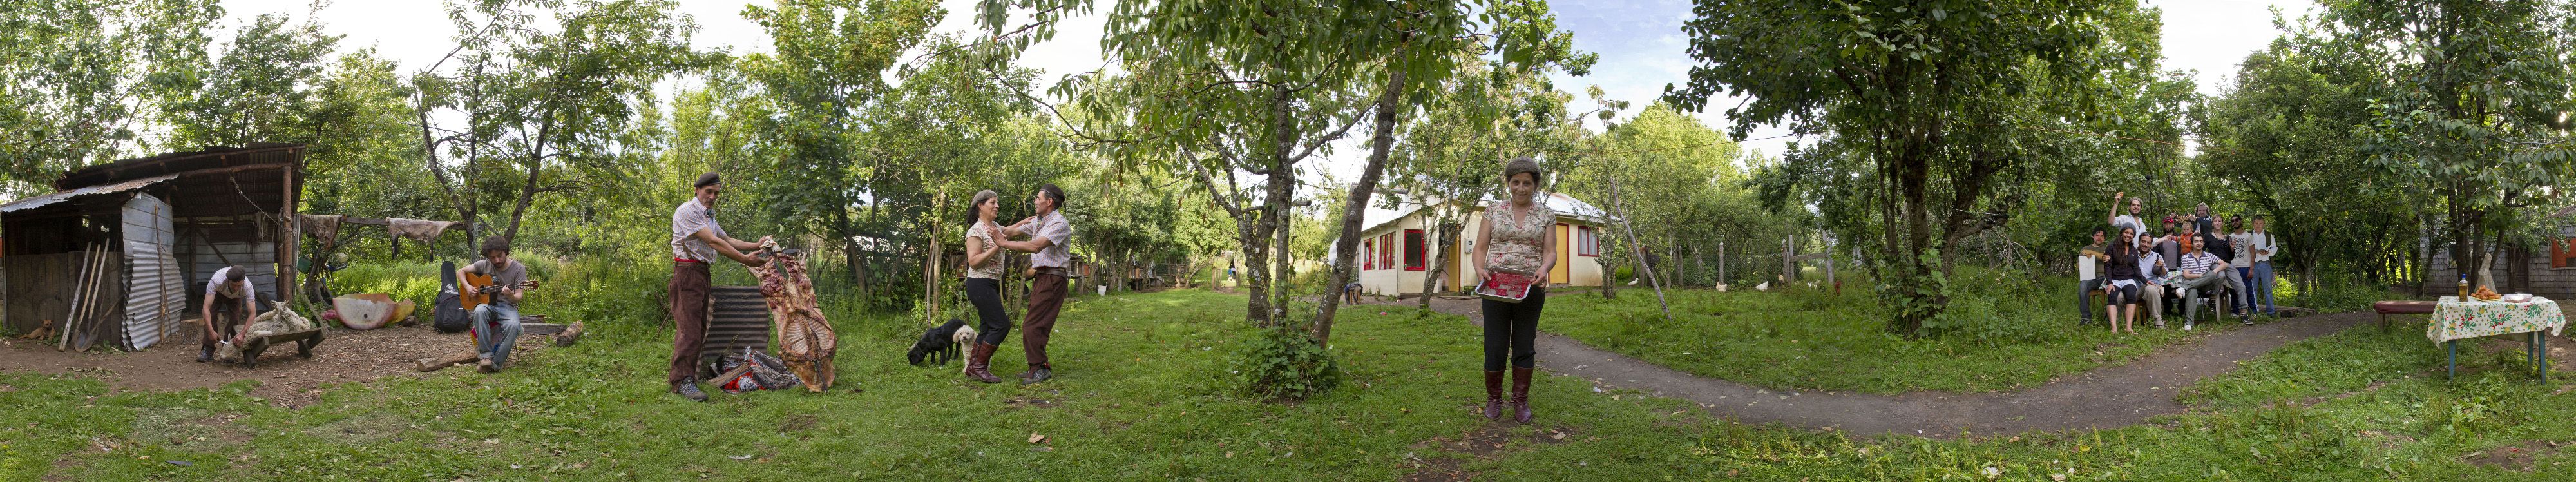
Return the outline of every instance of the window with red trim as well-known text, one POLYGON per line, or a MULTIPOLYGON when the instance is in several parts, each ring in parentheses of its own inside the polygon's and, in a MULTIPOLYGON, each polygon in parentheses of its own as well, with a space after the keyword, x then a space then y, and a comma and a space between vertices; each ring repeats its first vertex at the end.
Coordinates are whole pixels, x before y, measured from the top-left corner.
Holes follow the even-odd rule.
POLYGON ((1424 231, 1409 229, 1404 231, 1403 245, 1404 259, 1404 269, 1410 271, 1420 271, 1424 270, 1426 255, 1424 248, 1425 240, 1424 231))
POLYGON ((1375 248, 1375 244, 1374 240, 1368 240, 1363 242, 1363 253, 1371 253, 1364 256, 1362 260, 1362 270, 1372 270, 1377 269, 1375 263, 1375 258, 1373 254, 1375 248))
POLYGON ((1577 226, 1577 238, 1575 242, 1577 254, 1581 256, 1594 257, 1599 256, 1599 242, 1597 229, 1589 226, 1577 226))
POLYGON ((1379 244, 1379 249, 1377 253, 1379 257, 1379 266, 1383 269, 1392 269, 1394 265, 1393 255, 1394 251, 1392 244, 1394 240, 1393 233, 1378 236, 1379 244))

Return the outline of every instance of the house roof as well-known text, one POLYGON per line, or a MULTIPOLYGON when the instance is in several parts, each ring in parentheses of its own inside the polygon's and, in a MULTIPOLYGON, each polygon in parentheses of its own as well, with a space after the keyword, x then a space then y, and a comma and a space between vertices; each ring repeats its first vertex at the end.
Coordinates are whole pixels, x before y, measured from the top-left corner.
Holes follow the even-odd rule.
MULTIPOLYGON (((1549 208, 1557 213, 1559 218, 1569 218, 1595 224, 1605 224, 1620 220, 1601 208, 1559 192, 1547 192, 1545 199, 1549 208)), ((1431 205, 1443 204, 1440 200, 1426 203, 1406 203, 1400 210, 1388 210, 1372 209, 1365 213, 1363 219, 1364 233, 1379 231, 1431 205)), ((1485 205, 1501 201, 1489 196, 1466 208, 1470 211, 1481 211, 1485 205)))

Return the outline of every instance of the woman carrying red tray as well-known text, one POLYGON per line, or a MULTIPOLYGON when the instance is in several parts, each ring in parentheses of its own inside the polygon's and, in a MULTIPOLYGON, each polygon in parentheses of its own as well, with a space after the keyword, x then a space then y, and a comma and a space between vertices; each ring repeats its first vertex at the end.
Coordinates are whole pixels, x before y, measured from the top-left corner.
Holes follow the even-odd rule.
POLYGON ((1496 280, 1492 276, 1514 276, 1500 271, 1488 272, 1486 266, 1530 273, 1523 301, 1511 302, 1489 299, 1481 302, 1484 321, 1484 371, 1487 399, 1483 414, 1489 419, 1500 419, 1503 410, 1502 385, 1505 355, 1509 353, 1512 379, 1510 405, 1516 422, 1527 423, 1533 417, 1527 401, 1534 365, 1535 327, 1545 302, 1547 277, 1554 264, 1557 246, 1548 229, 1555 224, 1555 214, 1537 195, 1545 176, 1533 158, 1521 157, 1509 161, 1502 172, 1511 197, 1488 206, 1476 236, 1475 259, 1482 261, 1474 273, 1482 286, 1489 284, 1522 284, 1509 280, 1496 280))

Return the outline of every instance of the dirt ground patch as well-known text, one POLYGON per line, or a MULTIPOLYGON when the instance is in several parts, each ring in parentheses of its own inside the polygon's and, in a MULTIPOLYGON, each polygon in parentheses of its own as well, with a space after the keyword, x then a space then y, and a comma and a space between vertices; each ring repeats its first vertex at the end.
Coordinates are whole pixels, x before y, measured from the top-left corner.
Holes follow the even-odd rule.
MULTIPOLYGON (((426 377, 412 368, 418 358, 448 355, 471 349, 470 337, 465 334, 439 334, 425 325, 360 331, 335 328, 327 330, 324 342, 315 348, 313 359, 298 358, 292 345, 264 353, 256 370, 219 362, 197 363, 198 335, 191 333, 142 351, 118 353, 97 349, 82 353, 56 351, 52 346, 28 340, 0 339, 0 372, 24 371, 97 377, 123 390, 173 391, 211 388, 242 379, 262 381, 249 395, 266 398, 268 404, 292 409, 313 403, 323 384, 372 381, 394 377, 426 377)), ((524 337, 513 357, 544 346, 552 340, 546 337, 524 337)), ((471 371, 471 366, 444 370, 442 376, 471 371)))
POLYGON ((2471 453, 2463 457, 2462 461, 2475 465, 2528 472, 2536 468, 2538 458, 2556 452, 2567 443, 2532 440, 2471 453))
POLYGON ((1540 444, 1553 445, 1580 440, 1574 427, 1549 427, 1503 422, 1491 422, 1453 437, 1439 437, 1414 445, 1406 461, 1415 465, 1418 470, 1399 479, 1405 482, 1446 482, 1474 480, 1479 473, 1459 470, 1466 464, 1475 461, 1498 459, 1540 444))

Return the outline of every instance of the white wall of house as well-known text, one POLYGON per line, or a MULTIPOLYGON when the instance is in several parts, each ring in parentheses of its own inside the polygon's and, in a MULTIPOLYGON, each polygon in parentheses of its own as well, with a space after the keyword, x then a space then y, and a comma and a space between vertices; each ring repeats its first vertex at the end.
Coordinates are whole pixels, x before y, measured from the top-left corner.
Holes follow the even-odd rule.
MULTIPOLYGON (((1466 214, 1459 242, 1447 252, 1439 252, 1440 242, 1437 230, 1431 227, 1435 222, 1422 211, 1416 211, 1363 232, 1360 282, 1364 293, 1387 296, 1423 293, 1423 281, 1434 265, 1446 265, 1441 282, 1432 289, 1436 292, 1450 292, 1472 285, 1472 264, 1469 259, 1476 233, 1474 228, 1483 222, 1482 209, 1472 209, 1466 214), (1406 255, 1409 248, 1407 230, 1420 230, 1425 258, 1420 270, 1410 269, 1406 255), (1392 255, 1380 255, 1380 243, 1389 243, 1393 249, 1392 255)), ((1590 254, 1582 251, 1578 242, 1588 229, 1596 237, 1609 235, 1594 223, 1561 214, 1552 235, 1558 237, 1559 252, 1558 267, 1552 274, 1553 284, 1559 286, 1600 286, 1605 269, 1599 264, 1597 239, 1590 254)))

